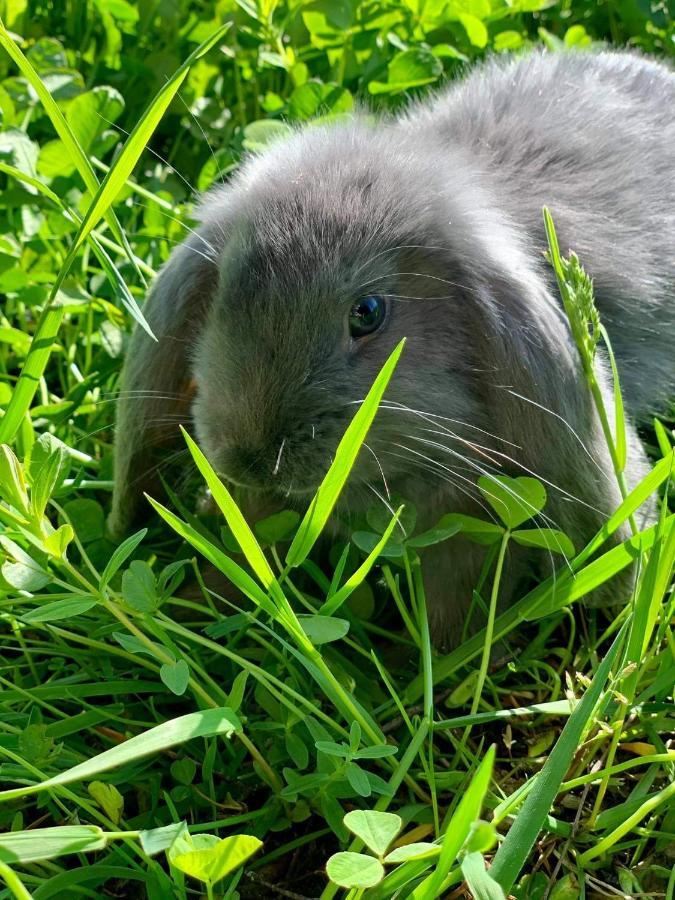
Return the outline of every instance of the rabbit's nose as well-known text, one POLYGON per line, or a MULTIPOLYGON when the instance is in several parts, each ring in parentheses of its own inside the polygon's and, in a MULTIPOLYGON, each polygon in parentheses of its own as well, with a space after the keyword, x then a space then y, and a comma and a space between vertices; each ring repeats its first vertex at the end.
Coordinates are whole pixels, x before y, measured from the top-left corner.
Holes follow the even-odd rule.
POLYGON ((235 445, 228 447, 220 454, 220 468, 223 474, 237 484, 247 487, 264 487, 274 480, 276 460, 276 454, 272 453, 268 447, 235 445))

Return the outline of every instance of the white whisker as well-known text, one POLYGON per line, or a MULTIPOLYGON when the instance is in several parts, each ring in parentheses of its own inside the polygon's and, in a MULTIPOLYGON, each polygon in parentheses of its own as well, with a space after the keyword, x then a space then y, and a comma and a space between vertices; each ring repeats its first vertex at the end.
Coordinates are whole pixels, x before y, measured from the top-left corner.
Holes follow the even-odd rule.
MULTIPOLYGON (((506 460, 533 477, 537 478, 545 484, 572 500, 601 515, 604 515, 600 510, 529 468, 522 462, 501 451, 468 441, 449 429, 446 429, 432 421, 433 414, 428 414, 397 404, 393 409, 402 408, 437 426, 443 433, 473 448, 478 447, 506 460)), ((483 432, 503 443, 512 443, 501 439, 496 435, 492 435, 488 432, 483 432)), ((438 446, 456 454, 456 451, 451 451, 443 445, 439 444, 438 446)), ((523 449, 516 445, 512 445, 518 449, 523 449)), ((422 440, 420 437, 415 439, 422 440)), ((435 418, 444 418, 436 416, 435 418)), ((436 431, 431 433, 440 433, 436 431)))
POLYGON ((221 169, 217 158, 207 135, 197 117, 190 108, 180 92, 178 92, 178 97, 185 107, 185 108, 198 128, 208 148, 217 170, 219 179, 222 185, 225 182, 224 175, 221 169))
POLYGON ((281 442, 275 464, 272 473, 275 476, 277 476, 279 471, 282 456, 284 448, 286 442, 286 438, 284 437, 281 442))
MULTIPOLYGON (((170 169, 187 187, 192 195, 196 195, 198 192, 190 183, 176 168, 157 152, 147 145, 144 150, 149 153, 170 169)), ((128 137, 131 133, 99 113, 96 114, 113 129, 128 137)))
MULTIPOLYGON (((384 400, 379 407, 385 409, 405 411, 423 418, 436 419, 443 421, 451 422, 480 432, 498 441, 502 444, 507 444, 517 449, 522 449, 521 446, 500 436, 488 431, 483 428, 465 421, 422 410, 417 409, 395 401, 389 400, 384 400)), ((353 403, 362 403, 362 400, 353 403)), ((431 424, 437 424, 432 421, 431 424)))
POLYGON ((374 458, 379 469, 385 490, 386 495, 388 499, 392 499, 390 493, 386 478, 381 464, 379 459, 373 449, 364 440, 363 445, 371 454, 374 458))
POLYGON ((395 444, 402 449, 415 456, 405 456, 390 450, 381 450, 382 453, 406 462, 412 466, 432 474, 441 480, 452 485, 453 489, 457 490, 471 501, 481 507, 488 517, 496 523, 496 518, 493 512, 483 501, 474 481, 462 476, 453 468, 449 468, 428 457, 402 444, 395 444), (459 478, 472 489, 468 489, 458 482, 459 478))
MULTIPOLYGON (((361 480, 361 482, 367 486, 378 498, 381 501, 392 517, 395 515, 395 511, 392 506, 369 481, 361 480)), ((396 524, 405 537, 406 535, 405 530, 400 521, 396 524)))
POLYGON ((505 388, 507 392, 520 399, 535 406, 541 410, 551 415, 560 421, 567 427, 584 451, 590 460, 606 479, 609 481, 613 480, 592 455, 581 438, 572 426, 564 417, 552 410, 547 408, 535 401, 520 394, 509 388, 505 388))

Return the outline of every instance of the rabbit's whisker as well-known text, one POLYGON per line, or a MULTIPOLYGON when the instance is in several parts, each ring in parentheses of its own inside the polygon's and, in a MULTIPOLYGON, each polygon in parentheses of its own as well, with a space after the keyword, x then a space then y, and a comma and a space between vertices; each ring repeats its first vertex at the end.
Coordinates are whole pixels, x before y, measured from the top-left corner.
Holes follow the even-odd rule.
POLYGON ((523 401, 531 404, 559 420, 570 432, 577 441, 589 459, 598 470, 608 481, 612 481, 611 477, 600 465, 590 452, 584 442, 576 431, 572 426, 563 416, 551 409, 546 407, 539 403, 509 388, 503 388, 509 393, 523 401))
POLYGON ((396 271, 381 274, 373 277, 359 284, 358 289, 360 291, 384 279, 392 280, 402 277, 407 277, 426 278, 456 288, 461 291, 478 294, 478 291, 470 286, 441 277, 441 276, 423 272, 407 271, 396 271))
POLYGON ((452 418, 428 411, 420 410, 392 400, 385 400, 380 404, 380 408, 387 409, 394 411, 398 410, 402 411, 409 412, 420 417, 427 417, 430 419, 437 419, 455 424, 478 431, 487 436, 493 438, 502 444, 507 444, 517 449, 522 449, 521 446, 474 424, 456 418, 452 418))
MULTIPOLYGON (((155 465, 144 471, 136 478, 129 482, 132 486, 151 475, 159 474, 163 470, 167 469, 178 460, 189 456, 189 452, 188 447, 178 450, 170 454, 155 465)), ((189 477, 190 474, 187 470, 183 475, 184 479, 189 477)))
MULTIPOLYGON (((146 146, 145 150, 166 166, 185 184, 192 195, 196 195, 198 192, 182 174, 169 162, 150 146, 146 146)), ((129 138, 130 133, 119 125, 109 120, 99 112, 97 115, 113 129, 129 138)))
MULTIPOLYGON (((191 246, 187 245, 187 248, 195 252, 206 259, 211 263, 215 264, 218 254, 217 249, 201 234, 195 229, 188 225, 184 220, 165 211, 160 208, 158 211, 163 217, 178 224, 191 234, 200 240, 213 255, 211 256, 204 253, 191 246)), ((134 200, 133 205, 148 209, 151 208, 150 205, 139 200, 134 200)))
MULTIPOLYGON (((504 452, 468 441, 462 438, 449 429, 447 429, 435 422, 431 421, 431 414, 427 414, 413 410, 408 407, 407 410, 414 413, 424 420, 429 421, 440 430, 430 433, 441 434, 446 434, 454 439, 464 443, 468 446, 475 450, 478 447, 513 464, 526 473, 538 479, 548 486, 551 487, 570 499, 590 509, 595 512, 602 513, 590 504, 524 465, 522 461, 516 459, 504 452)), ((490 435, 497 440, 502 440, 495 435, 490 435)), ((501 441, 504 443, 510 443, 512 442, 501 441)), ((445 418, 436 416, 435 418, 445 418)), ((512 445, 519 449, 517 445, 512 445)), ((486 456, 483 452, 481 455, 486 456)))
POLYGON ((275 464, 272 473, 276 477, 278 474, 281 462, 282 456, 286 441, 286 438, 284 437, 281 442, 275 464))
MULTIPOLYGON (((443 450, 462 459, 486 478, 499 486, 501 490, 505 490, 509 494, 519 507, 530 514, 535 528, 541 533, 542 529, 537 520, 539 518, 550 528, 561 530, 557 522, 549 516, 535 508, 521 497, 507 484, 497 480, 495 476, 485 468, 470 460, 455 451, 441 444, 411 435, 409 437, 443 450)), ((549 556, 554 569, 552 553, 548 550, 549 556)), ((484 492, 490 496, 494 496, 487 490, 483 488, 484 492)), ((568 562, 567 557, 563 554, 566 562, 568 562)), ((495 495, 494 499, 500 500, 495 495)))
POLYGON ((489 518, 495 521, 494 513, 484 502, 476 488, 475 482, 461 476, 455 470, 441 465, 434 460, 417 453, 404 445, 396 444, 399 448, 407 451, 408 455, 404 455, 388 449, 382 450, 383 455, 387 455, 407 463, 409 467, 406 473, 415 478, 416 470, 428 472, 443 481, 452 485, 453 489, 464 495, 473 503, 478 504, 489 518), (459 478, 470 486, 469 489, 459 482, 459 478), (429 462, 424 462, 425 458, 429 462))
POLYGON ((208 148, 216 168, 221 185, 225 183, 224 174, 221 169, 218 160, 211 144, 200 122, 191 109, 180 92, 178 92, 178 97, 183 104, 186 110, 199 130, 208 148))
POLYGON ((378 457, 376 453, 368 443, 364 441, 363 446, 371 453, 375 460, 380 472, 386 495, 389 500, 391 499, 391 496, 387 482, 382 466, 378 457))
MULTIPOLYGON (((382 503, 392 517, 395 515, 395 511, 390 503, 375 487, 371 482, 362 480, 362 483, 374 493, 382 503)), ((405 530, 399 520, 397 526, 405 537, 405 530)))
POLYGON ((119 389, 114 391, 106 391, 101 395, 105 398, 114 399, 126 397, 146 397, 170 400, 173 399, 181 399, 183 395, 181 393, 177 393, 147 389, 139 389, 135 390, 129 389, 119 389))
POLYGON ((452 252, 452 248, 444 246, 429 245, 423 244, 401 244, 386 248, 372 255, 366 260, 355 270, 354 275, 357 275, 364 269, 386 254, 394 253, 408 249, 430 251, 437 251, 450 254, 452 252))

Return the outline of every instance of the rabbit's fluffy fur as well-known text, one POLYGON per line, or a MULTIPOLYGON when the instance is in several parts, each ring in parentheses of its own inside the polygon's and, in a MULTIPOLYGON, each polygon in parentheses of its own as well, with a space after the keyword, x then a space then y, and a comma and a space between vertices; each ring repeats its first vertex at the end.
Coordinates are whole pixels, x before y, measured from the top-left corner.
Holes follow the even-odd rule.
MULTIPOLYGON (((675 384, 675 305, 673 299, 675 228, 675 75, 661 64, 627 53, 538 55, 488 63, 397 119, 379 120, 359 115, 347 122, 307 127, 246 161, 229 183, 206 194, 199 211, 200 224, 162 268, 144 310, 158 343, 136 328, 128 353, 118 411, 113 529, 122 533, 144 509, 142 490, 157 491, 156 465, 182 446, 177 419, 192 427, 210 460, 227 479, 288 503, 305 503, 329 466, 336 444, 388 354, 404 335, 408 343, 350 480, 344 506, 368 505, 393 490, 416 505, 423 527, 450 511, 486 516, 474 483, 481 474, 534 474, 546 483, 550 500, 539 523, 564 529, 580 547, 621 501, 603 436, 544 252, 543 205, 551 209, 562 251, 573 248, 594 280, 597 304, 617 356, 626 403, 633 422, 673 395, 675 384), (388 297, 388 317, 380 332, 352 341, 346 320, 355 300, 370 293, 388 297)), ((455 537, 426 551, 424 569, 430 612, 438 634, 452 643, 463 623, 485 550, 455 537)), ((643 477, 648 464, 633 425, 628 425, 628 486, 643 477)), ((524 570, 547 556, 536 550, 531 559, 512 557, 505 585, 506 600, 524 570)), ((600 355, 597 370, 609 406, 613 407, 607 365, 600 355)), ((604 600, 621 600, 621 588, 609 582, 604 600)))

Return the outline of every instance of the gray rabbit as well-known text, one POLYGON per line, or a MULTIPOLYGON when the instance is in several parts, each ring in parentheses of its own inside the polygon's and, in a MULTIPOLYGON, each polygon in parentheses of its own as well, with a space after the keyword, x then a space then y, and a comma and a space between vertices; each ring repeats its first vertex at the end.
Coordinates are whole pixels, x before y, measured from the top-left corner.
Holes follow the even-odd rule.
MULTIPOLYGON (((675 304, 672 299, 675 235, 675 75, 663 65, 625 52, 534 54, 489 62, 429 100, 413 105, 397 120, 357 116, 347 122, 307 127, 245 161, 233 179, 202 198, 198 228, 176 249, 153 285, 144 311, 158 339, 157 344, 136 328, 129 349, 118 408, 115 489, 110 526, 121 534, 146 510, 141 491, 158 492, 157 464, 183 445, 176 422, 189 424, 214 466, 231 482, 287 504, 305 504, 326 471, 340 437, 392 348, 405 335, 407 346, 351 477, 343 503, 353 508, 371 504, 394 490, 415 504, 425 527, 447 511, 486 516, 475 482, 481 474, 534 474, 547 484, 549 499, 543 523, 565 530, 580 548, 621 501, 611 464, 544 250, 543 205, 551 209, 562 250, 574 249, 594 280, 597 303, 617 355, 627 409, 634 422, 675 393, 675 304)), ((431 617, 440 639, 457 640, 484 559, 484 549, 455 538, 426 551, 424 570, 431 617)), ((632 423, 628 435, 627 484, 634 485, 648 470, 644 452, 632 423)), ((505 586, 505 600, 526 568, 543 557, 537 550, 531 560, 513 558, 505 586)), ((612 403, 606 363, 598 358, 598 374, 610 407, 612 403)), ((605 600, 625 599, 610 581, 605 600)))

